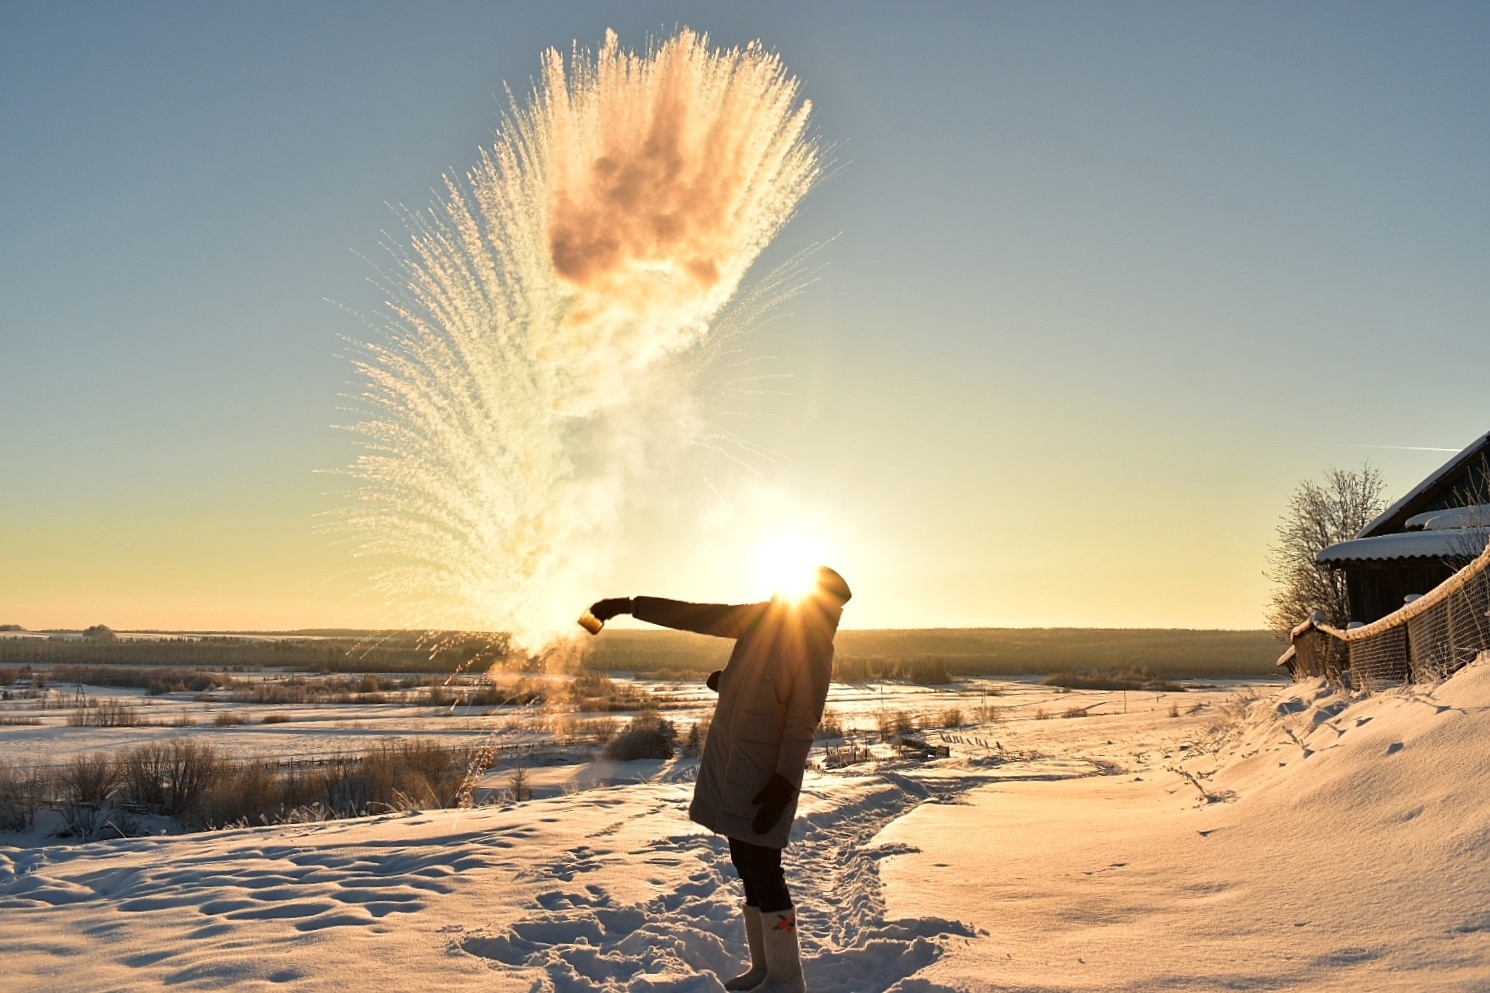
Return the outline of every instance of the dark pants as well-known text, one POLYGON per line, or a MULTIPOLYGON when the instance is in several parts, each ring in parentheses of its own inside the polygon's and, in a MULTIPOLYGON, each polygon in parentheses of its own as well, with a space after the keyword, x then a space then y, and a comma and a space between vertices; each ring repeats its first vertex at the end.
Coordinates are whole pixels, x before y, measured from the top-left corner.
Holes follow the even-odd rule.
POLYGON ((729 842, 731 859, 744 885, 746 905, 757 907, 763 914, 791 909, 793 905, 785 882, 781 861, 782 849, 769 848, 730 838, 729 842))

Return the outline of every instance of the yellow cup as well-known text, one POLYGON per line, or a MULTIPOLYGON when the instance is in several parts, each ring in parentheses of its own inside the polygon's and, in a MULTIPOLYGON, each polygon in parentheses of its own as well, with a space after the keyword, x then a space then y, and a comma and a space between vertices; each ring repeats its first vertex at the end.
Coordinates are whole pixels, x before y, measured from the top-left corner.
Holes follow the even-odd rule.
POLYGON ((597 635, 602 629, 605 622, 597 618, 587 609, 578 620, 579 624, 592 635, 597 635))

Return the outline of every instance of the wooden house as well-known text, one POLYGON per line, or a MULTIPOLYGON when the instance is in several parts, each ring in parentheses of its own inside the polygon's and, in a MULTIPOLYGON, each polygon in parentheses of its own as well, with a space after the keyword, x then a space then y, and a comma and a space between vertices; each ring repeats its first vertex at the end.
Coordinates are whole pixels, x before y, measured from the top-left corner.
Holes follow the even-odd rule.
POLYGON ((1362 529, 1354 539, 1330 546, 1317 553, 1316 563, 1345 573, 1351 620, 1368 623, 1395 611, 1413 598, 1429 592, 1478 555, 1485 546, 1490 529, 1490 434, 1486 434, 1460 452, 1362 529))

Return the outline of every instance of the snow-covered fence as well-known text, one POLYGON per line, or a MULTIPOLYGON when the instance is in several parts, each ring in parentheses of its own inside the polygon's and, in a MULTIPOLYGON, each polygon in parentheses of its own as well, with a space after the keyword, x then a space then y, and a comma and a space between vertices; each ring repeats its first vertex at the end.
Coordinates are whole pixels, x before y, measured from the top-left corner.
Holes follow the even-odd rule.
POLYGON ((1481 652, 1490 651, 1490 545, 1476 559, 1424 596, 1367 625, 1340 630, 1312 618, 1292 630, 1292 666, 1296 678, 1327 677, 1332 683, 1343 684, 1347 671, 1354 688, 1369 689, 1386 682, 1431 681, 1444 678, 1475 659, 1481 652))

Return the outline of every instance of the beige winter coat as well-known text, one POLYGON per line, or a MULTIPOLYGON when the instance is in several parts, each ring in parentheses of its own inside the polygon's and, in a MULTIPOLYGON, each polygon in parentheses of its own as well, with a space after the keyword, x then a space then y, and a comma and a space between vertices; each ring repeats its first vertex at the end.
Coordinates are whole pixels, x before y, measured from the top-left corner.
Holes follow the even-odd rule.
POLYGON ((650 597, 635 597, 634 616, 649 623, 737 640, 719 683, 719 697, 702 756, 690 814, 690 819, 722 835, 775 849, 786 847, 797 804, 795 793, 778 823, 765 834, 755 834, 751 823, 760 808, 750 801, 777 772, 799 788, 815 732, 822 715, 832 671, 833 640, 842 609, 811 598, 802 604, 781 600, 745 605, 696 604, 650 597))

